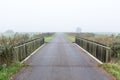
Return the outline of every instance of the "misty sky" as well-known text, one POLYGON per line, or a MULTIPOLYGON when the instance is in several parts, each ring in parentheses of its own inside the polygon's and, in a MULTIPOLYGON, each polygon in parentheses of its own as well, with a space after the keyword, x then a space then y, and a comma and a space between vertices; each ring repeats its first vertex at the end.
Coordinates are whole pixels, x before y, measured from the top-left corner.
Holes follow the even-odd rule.
POLYGON ((67 32, 76 31, 77 26, 78 27, 82 28, 82 31, 85 32, 119 32, 120 30, 120 0, 0 0, 0 32, 3 32, 9 29, 11 29, 15 31, 24 32, 67 32))

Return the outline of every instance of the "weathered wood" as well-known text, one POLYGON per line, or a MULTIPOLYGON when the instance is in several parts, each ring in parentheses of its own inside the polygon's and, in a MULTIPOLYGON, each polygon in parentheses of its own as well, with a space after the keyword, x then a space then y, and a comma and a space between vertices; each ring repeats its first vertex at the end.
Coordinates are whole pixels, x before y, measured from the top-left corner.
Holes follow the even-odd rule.
POLYGON ((111 51, 110 47, 109 47, 105 45, 99 44, 99 42, 96 42, 82 38, 78 37, 80 38, 76 37, 76 43, 83 48, 89 52, 94 56, 103 62, 109 62, 111 59, 111 51))
POLYGON ((40 39, 35 39, 20 45, 14 47, 14 60, 21 61, 24 59, 29 55, 36 49, 44 43, 44 38, 38 38, 40 39))

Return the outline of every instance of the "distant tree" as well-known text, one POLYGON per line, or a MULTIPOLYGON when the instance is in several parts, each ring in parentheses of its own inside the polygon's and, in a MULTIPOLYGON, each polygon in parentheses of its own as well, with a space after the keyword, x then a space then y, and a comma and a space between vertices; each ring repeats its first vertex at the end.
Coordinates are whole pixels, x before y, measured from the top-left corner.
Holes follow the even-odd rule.
POLYGON ((7 34, 14 34, 14 31, 12 30, 8 30, 3 33, 7 34))
POLYGON ((76 30, 77 33, 80 33, 81 32, 81 28, 79 27, 77 27, 76 30))

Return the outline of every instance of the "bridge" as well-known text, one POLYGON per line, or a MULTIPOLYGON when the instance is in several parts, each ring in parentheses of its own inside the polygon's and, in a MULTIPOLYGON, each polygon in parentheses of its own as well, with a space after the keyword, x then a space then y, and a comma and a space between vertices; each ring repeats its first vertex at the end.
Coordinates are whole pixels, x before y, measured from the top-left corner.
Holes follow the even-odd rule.
MULTIPOLYGON (((109 61, 110 58, 108 52, 109 54, 109 47, 106 46, 101 44, 98 45, 97 43, 83 39, 84 38, 76 38, 76 43, 82 47, 83 48, 79 47, 75 44, 70 42, 66 39, 60 34, 57 34, 55 38, 50 42, 46 44, 44 44, 44 46, 38 49, 37 50, 37 51, 26 60, 23 62, 29 65, 29 66, 30 67, 24 68, 18 72, 15 76, 13 76, 12 80, 113 80, 111 76, 98 66, 100 63, 99 61, 87 54, 82 48, 87 50, 89 52, 103 62, 105 62, 109 61), (105 54, 102 54, 103 53, 105 54)), ((27 44, 16 47, 16 52, 26 53, 26 46, 31 44, 28 43, 27 44), (21 46, 23 46, 22 48, 21 50, 21 46), (22 50, 24 51, 21 51, 22 50)), ((17 54, 16 56, 17 58, 16 59, 22 60, 22 57, 17 57, 17 54)), ((40 43, 39 38, 38 41, 38 46, 40 46, 39 44, 43 44, 42 43, 42 42, 40 43)), ((23 56, 29 55, 27 54, 25 55, 20 55, 23 56)), ((37 48, 36 46, 35 50, 37 48)), ((32 42, 31 45, 33 44, 32 42)), ((35 46, 30 46, 33 47, 35 46)))

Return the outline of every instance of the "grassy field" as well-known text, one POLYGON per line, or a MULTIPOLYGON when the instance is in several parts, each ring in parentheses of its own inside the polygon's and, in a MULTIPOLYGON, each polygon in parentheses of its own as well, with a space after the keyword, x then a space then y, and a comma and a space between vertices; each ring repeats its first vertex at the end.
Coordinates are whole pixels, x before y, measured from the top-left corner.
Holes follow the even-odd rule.
POLYGON ((120 80, 120 66, 116 64, 106 63, 99 66, 103 67, 107 72, 108 72, 112 74, 116 79, 116 80, 120 80))
POLYGON ((21 69, 23 67, 28 66, 24 64, 20 64, 19 62, 17 62, 8 67, 5 66, 7 65, 0 66, 2 67, 0 71, 0 80, 9 80, 11 76, 21 69))
POLYGON ((75 37, 70 36, 66 34, 64 34, 64 37, 70 41, 70 42, 74 43, 75 41, 75 37))
POLYGON ((50 36, 46 37, 45 38, 45 43, 46 43, 50 42, 54 37, 55 39, 55 35, 50 36))

